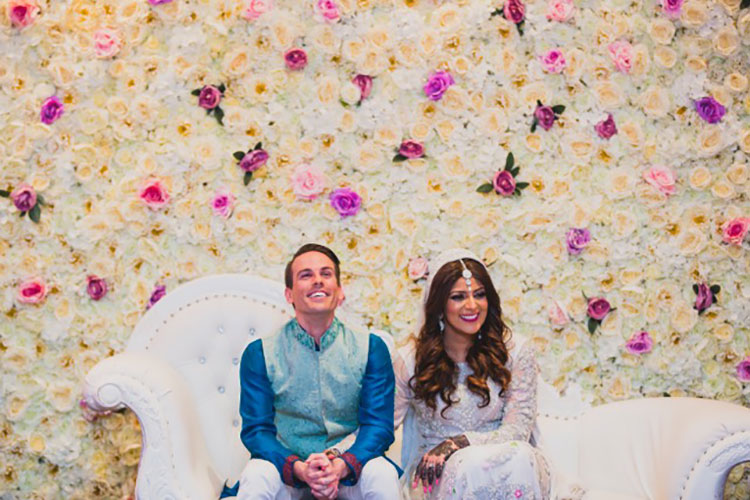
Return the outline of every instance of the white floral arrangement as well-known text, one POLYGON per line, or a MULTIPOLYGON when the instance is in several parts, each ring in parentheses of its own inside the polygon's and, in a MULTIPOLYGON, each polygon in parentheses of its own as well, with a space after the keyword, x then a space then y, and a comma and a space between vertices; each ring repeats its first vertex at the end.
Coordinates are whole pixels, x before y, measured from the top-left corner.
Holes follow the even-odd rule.
MULTIPOLYGON (((181 282, 214 273, 247 272, 280 280, 287 257, 304 242, 315 241, 331 246, 341 258, 350 311, 400 338, 414 329, 429 258, 445 248, 463 246, 477 252, 489 267, 513 332, 533 339, 544 376, 559 389, 578 382, 596 403, 646 396, 698 396, 750 404, 750 202, 750 91, 750 10, 745 0, 607 0, 454 0, 0 0, 0 158, 0 305, 4 316, 0 324, 0 492, 20 498, 131 498, 140 449, 140 432, 130 412, 98 416, 79 404, 82 376, 98 361, 122 349, 142 313, 181 282)), ((739 467, 729 479, 726 498, 748 498, 750 491, 739 467)))

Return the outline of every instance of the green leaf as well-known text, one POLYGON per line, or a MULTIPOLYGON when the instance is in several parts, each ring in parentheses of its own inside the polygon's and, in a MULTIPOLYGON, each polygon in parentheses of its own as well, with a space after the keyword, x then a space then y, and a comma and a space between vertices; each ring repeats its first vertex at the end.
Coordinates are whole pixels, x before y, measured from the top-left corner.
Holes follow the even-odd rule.
POLYGON ((484 183, 477 188, 476 191, 482 193, 487 193, 492 192, 494 188, 492 184, 490 183, 484 183))
POLYGON ((38 194, 37 197, 37 203, 43 206, 47 204, 46 203, 42 195, 38 194))
POLYGON ((253 175, 253 173, 251 172, 246 172, 244 175, 243 182, 245 186, 247 186, 251 180, 253 175))
POLYGON ((513 177, 516 177, 518 174, 520 170, 520 167, 517 167, 510 169, 510 171, 509 171, 513 177))
MULTIPOLYGON (((348 108, 350 105, 342 99, 339 99, 340 104, 345 108, 348 108)), ((358 103, 357 105, 359 105, 358 103)))
POLYGON ((254 150, 258 150, 262 149, 262 142, 258 142, 254 147, 253 151, 254 150))
POLYGON ((750 7, 750 0, 742 0, 740 7, 740 9, 744 9, 750 7))
POLYGON ((537 120, 535 117, 534 119, 531 126, 531 133, 534 133, 536 129, 537 125, 537 120))
POLYGON ((506 158, 505 170, 510 170, 514 165, 514 157, 512 152, 509 152, 508 156, 506 158))
POLYGON ((714 295, 719 293, 721 289, 722 288, 718 285, 712 285, 710 288, 711 291, 714 295))
POLYGON ((554 105, 556 106, 552 106, 552 108, 553 112, 558 115, 563 113, 565 110, 565 106, 563 105, 554 105))
POLYGON ((6 197, 6 198, 10 196, 10 192, 6 190, 0 190, 0 196, 2 197, 6 197))
POLYGON ((529 183, 527 182, 518 182, 516 185, 517 189, 522 190, 528 187, 529 183))
POLYGON ((226 86, 222 83, 217 87, 223 95, 224 91, 225 93, 226 87, 226 86))
POLYGON ((524 21, 522 20, 521 22, 516 25, 520 36, 523 36, 524 33, 523 28, 524 21))
POLYGON ((695 293, 697 294, 699 290, 699 288, 697 284, 693 284, 693 287, 692 288, 694 292, 695 293))
POLYGON ((199 96, 201 92, 201 89, 196 89, 192 91, 191 90, 191 94, 195 96, 199 96))
POLYGON ((32 208, 29 212, 29 216, 32 221, 36 223, 39 223, 40 219, 41 211, 40 205, 37 203, 32 208))
POLYGON ((512 194, 514 196, 520 196, 521 192, 520 190, 516 188, 512 194))
POLYGON ((241 161, 244 157, 246 153, 245 153, 241 151, 237 151, 233 153, 233 157, 239 161, 241 161))
POLYGON ((25 210, 24 212, 23 210, 21 213, 20 211, 19 217, 24 217, 26 214, 25 210))
POLYGON ((490 16, 493 17, 499 15, 503 15, 503 11, 500 9, 498 8, 491 12, 490 16))
POLYGON ((215 116, 219 124, 223 126, 223 120, 224 114, 223 110, 219 107, 215 107, 214 110, 215 116))
POLYGON ((590 334, 593 334, 599 325, 600 323, 592 318, 589 318, 587 323, 587 327, 590 334))
POLYGON ((400 154, 396 154, 393 159, 392 161, 395 162, 402 162, 408 159, 406 156, 400 154))
POLYGON ((543 105, 542 103, 538 98, 536 102, 537 106, 538 107, 542 107, 543 105))

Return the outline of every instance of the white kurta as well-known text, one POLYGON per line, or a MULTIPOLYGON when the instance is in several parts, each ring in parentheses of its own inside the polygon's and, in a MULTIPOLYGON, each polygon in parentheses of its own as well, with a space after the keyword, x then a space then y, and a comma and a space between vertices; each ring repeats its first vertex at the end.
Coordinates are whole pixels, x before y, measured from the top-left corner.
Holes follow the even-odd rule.
POLYGON ((508 366, 512 375, 511 383, 502 396, 498 396, 500 386, 489 380, 490 404, 480 408, 481 397, 470 392, 465 382, 472 370, 467 363, 458 363, 459 372, 454 399, 460 399, 440 416, 445 404, 438 396, 437 411, 433 412, 424 403, 415 401, 408 383, 414 372, 414 348, 412 344, 400 349, 394 363, 396 382, 395 426, 405 424, 402 457, 405 472, 403 477, 405 494, 412 498, 465 499, 547 499, 550 494, 550 475, 547 463, 539 451, 532 447, 529 442, 536 415, 536 393, 537 367, 531 347, 522 342, 511 343, 508 366), (428 495, 423 494, 421 484, 415 489, 411 489, 414 472, 422 455, 447 438, 462 434, 466 436, 471 445, 458 451, 447 461, 439 484, 428 495))

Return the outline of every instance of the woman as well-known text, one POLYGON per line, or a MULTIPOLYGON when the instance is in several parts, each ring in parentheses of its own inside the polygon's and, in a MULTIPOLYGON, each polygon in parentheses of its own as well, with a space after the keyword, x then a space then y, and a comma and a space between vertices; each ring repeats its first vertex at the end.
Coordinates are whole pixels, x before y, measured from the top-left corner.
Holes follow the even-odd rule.
POLYGON ((401 348, 394 363, 397 387, 396 394, 395 425, 405 424, 402 461, 406 469, 405 478, 412 497, 471 499, 540 499, 549 497, 550 482, 548 467, 543 457, 529 443, 536 412, 536 384, 537 370, 531 346, 510 340, 510 331, 501 319, 500 301, 487 270, 480 260, 466 250, 452 250, 442 254, 430 267, 431 272, 425 288, 423 314, 418 335, 401 348))

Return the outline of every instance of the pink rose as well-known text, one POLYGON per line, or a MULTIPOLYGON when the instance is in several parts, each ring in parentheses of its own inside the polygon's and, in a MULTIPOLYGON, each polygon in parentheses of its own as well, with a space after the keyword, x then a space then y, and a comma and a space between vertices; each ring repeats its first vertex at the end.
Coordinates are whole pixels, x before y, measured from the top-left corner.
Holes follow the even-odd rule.
POLYGON ((42 105, 40 116, 41 121, 46 124, 51 124, 61 117, 64 112, 64 106, 62 102, 58 97, 53 95, 45 100, 42 105))
POLYGON ((416 281, 427 276, 429 271, 428 262, 426 259, 420 256, 420 257, 413 258, 409 261, 408 268, 408 275, 410 279, 416 281))
POLYGON ((548 4, 547 19, 559 22, 565 22, 571 19, 575 11, 573 0, 551 0, 548 4))
POLYGON ((750 356, 743 360, 737 365, 736 370, 738 379, 743 382, 750 382, 750 356))
POLYGON ((675 185, 676 179, 674 172, 669 167, 663 166, 652 166, 649 170, 645 171, 643 175, 644 179, 650 184, 658 189, 662 194, 669 195, 676 193, 676 189, 675 185))
POLYGON ((318 0, 317 4, 317 8, 318 12, 322 15, 325 20, 331 22, 337 22, 340 18, 340 13, 337 4, 332 0, 318 0))
POLYGON ((95 55, 99 58, 110 58, 115 56, 120 51, 121 45, 121 41, 117 32, 109 28, 101 28, 95 32, 93 36, 95 55))
POLYGON ((151 209, 159 209, 165 206, 169 202, 170 197, 166 189, 159 179, 149 179, 144 183, 139 192, 140 199, 151 209))
POLYGON ((91 299, 97 301, 104 297, 107 294, 108 290, 107 282, 102 278, 100 278, 94 275, 87 276, 87 292, 91 299))
POLYGON ((286 66, 291 70, 301 70, 306 66, 308 61, 306 52, 300 48, 292 48, 285 53, 284 57, 286 66))
POLYGON ((174 0, 148 0, 148 2, 149 4, 154 6, 169 3, 170 3, 174 0))
POLYGON ((32 24, 36 19, 40 13, 40 9, 34 0, 10 0, 6 5, 6 12, 10 21, 15 27, 24 28, 32 24))
POLYGON ((563 326, 569 322, 568 316, 564 310, 557 301, 553 301, 548 308, 548 313, 549 319, 552 324, 556 326, 563 326))
POLYGON ((611 58, 617 70, 624 73, 629 73, 632 67, 633 57, 633 47, 628 41, 620 40, 612 43, 607 47, 611 58))
POLYGON ((424 148, 419 142, 411 140, 407 140, 402 142, 399 148, 398 153, 408 159, 420 158, 420 157, 424 156, 424 148))
POLYGON ((587 311, 588 316, 597 321, 602 321, 607 315, 611 309, 611 305, 605 298, 601 297, 595 297, 588 300, 588 304, 587 311))
POLYGON ((608 114, 607 118, 597 123, 594 128, 599 136, 604 139, 609 139, 613 136, 617 134, 617 127, 612 114, 608 114))
POLYGON ((361 74, 357 74, 352 80, 352 84, 353 82, 360 90, 360 101, 364 100, 370 95, 373 83, 373 80, 371 76, 361 74))
POLYGON ((212 85, 206 85, 200 89, 199 96, 199 106, 207 110, 215 109, 220 104, 222 97, 222 90, 212 85))
POLYGON ((540 61, 544 70, 550 73, 561 73, 566 65, 566 60, 562 52, 558 48, 550 50, 539 58, 540 61))
POLYGON ((502 170, 495 173, 492 182, 494 190, 499 194, 503 196, 512 196, 516 189, 516 181, 512 174, 506 170, 502 170))
POLYGON ((268 12, 273 8, 273 4, 272 0, 249 0, 246 5, 241 15, 245 20, 252 21, 258 19, 261 15, 268 12))
POLYGON ((750 218, 740 217, 727 221, 722 227, 723 232, 722 237, 724 242, 730 244, 741 245, 743 242, 750 228, 750 218))
POLYGON ((633 334, 626 343, 626 349, 632 354, 638 355, 650 352, 653 346, 653 341, 647 331, 641 331, 640 332, 633 334))
POLYGON ((662 0, 662 7, 665 14, 672 19, 676 19, 680 17, 682 7, 683 3, 683 0, 662 0))
POLYGON ((10 194, 11 199, 18 210, 22 212, 29 212, 37 203, 37 195, 34 189, 31 185, 24 183, 20 183, 10 194))
POLYGON ((23 281, 19 286, 17 296, 18 302, 29 304, 36 304, 41 302, 45 297, 47 293, 47 287, 44 281, 40 278, 33 278, 23 281))
POLYGON ((430 76, 423 87, 425 94, 430 100, 435 101, 440 100, 449 87, 455 83, 455 82, 450 73, 443 71, 437 71, 430 76))
POLYGON ((217 190, 211 204, 215 215, 222 217, 226 219, 230 217, 232 213, 236 199, 232 192, 225 188, 217 190))
POLYGON ((512 22, 516 24, 520 24, 524 20, 525 14, 525 7, 523 3, 519 0, 507 0, 504 5, 503 12, 504 16, 507 20, 512 22))
POLYGON ((265 165, 269 157, 268 153, 262 149, 256 149, 251 151, 250 151, 243 156, 239 163, 239 167, 246 172, 253 172, 265 165))
POLYGON ((313 200, 324 191, 325 185, 325 177, 322 171, 316 166, 306 164, 302 164, 297 167, 294 172, 291 180, 294 193, 300 198, 306 200, 313 200))

